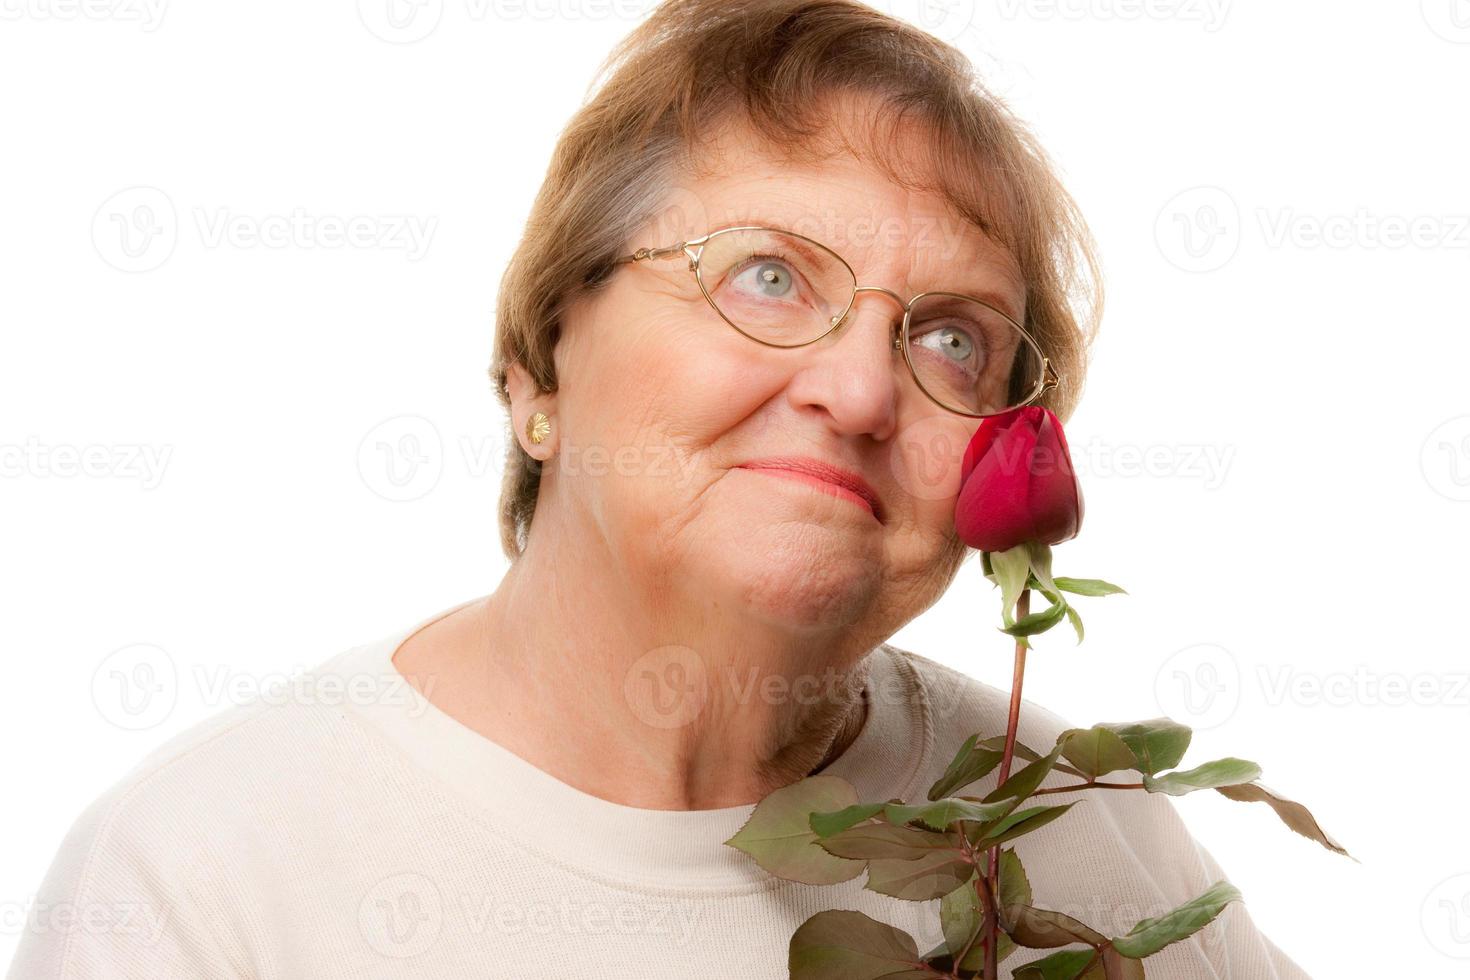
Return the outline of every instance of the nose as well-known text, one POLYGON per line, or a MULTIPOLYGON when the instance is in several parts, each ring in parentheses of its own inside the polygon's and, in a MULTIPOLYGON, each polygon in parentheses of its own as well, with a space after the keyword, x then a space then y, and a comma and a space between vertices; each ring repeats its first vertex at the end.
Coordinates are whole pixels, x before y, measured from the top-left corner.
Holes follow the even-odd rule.
MULTIPOLYGON (((854 291, 855 295, 853 301, 848 310, 834 327, 833 332, 839 332, 844 323, 852 318, 860 294, 865 291, 875 292, 885 294, 893 299, 900 309, 906 309, 906 304, 900 295, 888 288, 879 286, 857 286, 854 291)), ((891 321, 893 326, 891 335, 892 349, 896 351, 902 351, 900 335, 902 324, 902 317, 900 316, 891 321)))
POLYGON ((870 291, 883 293, 891 297, 901 308, 905 305, 903 299, 894 291, 885 287, 868 285, 870 286, 857 286, 853 292, 860 293, 864 291, 870 291))
POLYGON ((893 357, 901 348, 899 340, 903 302, 893 291, 880 286, 859 287, 844 317, 813 348, 813 354, 806 367, 792 379, 787 393, 798 405, 824 408, 838 430, 854 434, 866 434, 880 440, 890 438, 897 424, 897 409, 904 369, 893 357), (863 302, 865 291, 887 294, 897 304, 898 310, 886 310, 883 303, 863 302))

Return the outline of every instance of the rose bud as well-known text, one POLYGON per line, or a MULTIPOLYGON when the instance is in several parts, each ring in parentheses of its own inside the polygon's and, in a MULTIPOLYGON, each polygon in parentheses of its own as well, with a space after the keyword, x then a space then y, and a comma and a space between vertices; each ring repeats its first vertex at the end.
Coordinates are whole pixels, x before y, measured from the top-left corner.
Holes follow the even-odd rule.
POLYGON ((1051 546, 1077 535, 1083 515, 1082 496, 1060 421, 1047 407, 1030 405, 984 419, 963 454, 960 485, 955 514, 956 531, 968 546, 987 552, 1003 552, 1028 541, 1051 546))

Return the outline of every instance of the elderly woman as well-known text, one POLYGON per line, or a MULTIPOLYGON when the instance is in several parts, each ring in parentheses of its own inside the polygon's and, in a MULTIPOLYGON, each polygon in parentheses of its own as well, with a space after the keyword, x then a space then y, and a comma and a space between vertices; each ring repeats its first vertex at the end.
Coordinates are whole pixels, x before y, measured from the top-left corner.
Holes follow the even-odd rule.
MULTIPOLYGON (((500 292, 493 377, 513 432, 500 508, 509 568, 496 590, 326 661, 313 673, 312 696, 234 709, 166 744, 79 817, 37 897, 37 906, 74 908, 68 926, 25 930, 14 978, 773 978, 786 976, 790 935, 820 909, 854 908, 932 942, 939 938, 936 902, 899 902, 851 882, 821 888, 772 877, 727 842, 766 794, 816 772, 842 775, 868 800, 920 798, 968 733, 1004 730, 1005 694, 885 641, 943 595, 967 554, 953 527, 959 453, 983 417, 1038 397, 1064 417, 1077 399, 1096 300, 1074 307, 1095 275, 1085 226, 1028 131, 979 85, 963 55, 926 34, 850 0, 667 0, 613 52, 610 75, 564 131, 500 292)), ((1117 932, 1194 896, 1224 875, 1163 797, 1098 793, 1064 820, 1019 842, 1038 902, 1117 932)), ((1234 904, 1209 928, 1147 961, 1151 977, 1252 979, 1305 977, 1234 904)), ((1020 738, 1048 745, 1067 723, 1028 703, 1020 738)), ((1006 968, 1041 955, 1022 949, 1006 968)))

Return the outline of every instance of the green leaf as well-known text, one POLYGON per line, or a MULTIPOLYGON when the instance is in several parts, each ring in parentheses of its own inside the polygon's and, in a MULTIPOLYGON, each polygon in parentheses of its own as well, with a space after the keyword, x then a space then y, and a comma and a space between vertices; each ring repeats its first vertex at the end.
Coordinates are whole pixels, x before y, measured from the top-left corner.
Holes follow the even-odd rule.
POLYGON ((1085 596, 1104 596, 1114 594, 1127 594, 1125 590, 1120 587, 1099 579, 1086 579, 1062 577, 1057 577, 1054 581, 1056 587, 1062 591, 1085 596))
POLYGON ((932 851, 957 849, 957 843, 945 834, 882 823, 869 823, 856 826, 824 838, 816 838, 817 845, 829 853, 841 858, 856 860, 886 859, 913 860, 921 858, 932 851))
POLYGON ((1124 956, 1135 959, 1143 959, 1172 943, 1187 938, 1211 922, 1229 902, 1241 899, 1240 891, 1223 879, 1194 899, 1159 917, 1142 919, 1126 936, 1114 938, 1111 946, 1124 956))
POLYGON ((858 804, 830 812, 815 812, 810 815, 809 825, 818 837, 829 837, 869 819, 884 809, 888 805, 882 802, 871 804, 858 804))
MULTIPOLYGON (((925 961, 945 973, 953 973, 954 957, 968 946, 969 950, 960 963, 962 971, 977 972, 983 968, 984 948, 978 937, 972 944, 971 939, 978 936, 982 923, 983 913, 975 887, 976 878, 972 875, 962 886, 943 896, 940 903, 940 919, 946 941, 924 957, 925 961)), ((1031 900, 1031 887, 1019 858, 1013 849, 1001 850, 998 868, 999 882, 997 889, 1000 904, 1029 904, 1031 900)), ((1005 933, 1001 931, 997 938, 997 963, 1002 962, 1018 948, 1005 933)))
POLYGON ((990 804, 959 798, 947 798, 924 804, 887 804, 883 814, 888 821, 901 826, 917 820, 935 831, 944 831, 954 821, 991 821, 1003 816, 1012 808, 1004 803, 990 804))
POLYGON ((974 867, 956 847, 948 850, 935 850, 915 860, 871 860, 868 865, 867 889, 896 898, 913 901, 926 901, 942 898, 968 880, 974 872, 974 867))
POLYGON ((1149 792, 1179 796, 1202 789, 1216 788, 1250 782, 1261 775, 1260 767, 1255 763, 1235 758, 1225 758, 1208 762, 1191 770, 1170 772, 1160 775, 1145 774, 1143 778, 1144 787, 1149 792))
POLYGON ((1179 764, 1191 742, 1192 729, 1165 717, 1142 721, 1127 723, 1106 723, 1095 726, 1115 732, 1127 745, 1135 757, 1137 770, 1146 774, 1156 774, 1161 771, 1171 769, 1179 764))
POLYGON ((1125 740, 1117 733, 1101 726, 1096 726, 1090 729, 1069 729, 1059 735, 1058 740, 1065 758, 1085 776, 1091 779, 1112 772, 1134 768, 1137 761, 1133 751, 1125 740))
POLYGON ((1083 639, 1084 633, 1080 615, 1066 600, 1051 575, 1051 551, 1049 546, 1032 542, 1030 546, 1031 550, 1031 576, 1028 585, 1035 588, 1049 599, 1053 606, 1041 615, 1048 615, 1054 612, 1059 605, 1077 634, 1079 645, 1083 639))
POLYGON ((1062 749, 1060 745, 1053 748, 1051 752, 1010 775, 1008 779, 989 794, 983 798, 983 802, 989 803, 1013 798, 1018 803, 1032 794, 1054 767, 1062 749))
POLYGON ((1024 588, 1030 571, 1030 555, 1026 544, 1021 544, 1005 551, 990 553, 990 561, 1002 593, 1002 616, 1004 624, 1008 627, 1015 622, 1013 611, 1021 592, 1024 588))
POLYGON ((1267 803, 1290 829, 1317 842, 1331 851, 1347 856, 1356 861, 1345 849, 1321 828, 1312 814, 1304 805, 1282 797, 1258 782, 1253 781, 1234 785, 1216 787, 1216 791, 1236 801, 1254 802, 1258 801, 1267 803))
POLYGON ((863 862, 838 858, 816 843, 817 837, 810 824, 811 812, 837 810, 856 802, 856 790, 843 779, 828 774, 810 777, 772 792, 759 802, 744 825, 725 843, 751 856, 763 869, 778 877, 810 884, 834 884, 855 878, 864 870, 863 862))
MULTIPOLYGON (((1029 762, 1034 762, 1044 757, 1036 750, 1017 740, 1013 747, 1013 757, 1029 762)), ((1000 752, 1004 751, 1005 735, 998 735, 986 739, 976 744, 980 748, 1000 752)), ((1068 772, 1081 777, 1081 773, 1065 763, 1058 761, 1053 768, 1060 772, 1068 772)))
POLYGON ((1001 851, 998 867, 999 881, 997 892, 997 900, 1001 906, 1020 904, 1029 906, 1032 902, 1032 889, 1027 875, 1020 859, 1013 847, 1001 851))
POLYGON ((1095 947, 1107 944, 1107 938, 1082 922, 1058 912, 1037 908, 1027 905, 1004 906, 1001 911, 1001 926, 1019 945, 1030 948, 1055 948, 1079 942, 1095 947))
POLYGON ((1073 606, 1068 605, 1066 609, 1066 614, 1077 635, 1077 641, 1080 645, 1084 638, 1084 630, 1082 621, 1080 615, 1073 606))
POLYGON ((978 849, 986 849, 1035 831, 1058 818, 1076 803, 1034 807, 1017 811, 1004 818, 982 828, 972 845, 978 849))
MULTIPOLYGON (((1024 760, 1033 762, 1042 758, 1041 754, 1020 741, 1016 739, 1013 743, 1013 756, 1024 760)), ((977 748, 999 753, 1003 752, 1005 739, 1005 735, 996 735, 981 741, 977 743, 977 748)))
POLYGON ((1083 977, 1085 971, 1098 960, 1098 953, 1092 949, 1084 950, 1062 950, 1017 968, 1012 974, 1013 980, 1078 980, 1083 977))
POLYGON ((791 937, 788 956, 788 974, 794 980, 931 980, 934 975, 920 964, 916 942, 907 933, 853 910, 831 910, 817 913, 806 920, 791 937))
POLYGON ((941 898, 939 911, 942 931, 945 937, 944 949, 952 956, 958 956, 980 929, 983 914, 975 886, 976 875, 972 874, 964 883, 941 898))
POLYGON ((1002 632, 1012 636, 1027 637, 1039 634, 1050 629, 1062 620, 1068 607, 1065 602, 1051 604, 1047 609, 1024 616, 1013 624, 1001 628, 1002 632))
POLYGON ((1050 546, 1037 542, 1028 542, 1028 550, 1030 569, 1043 590, 1060 599, 1059 589, 1053 580, 1051 572, 1052 556, 1050 546))
POLYGON ((932 785, 927 795, 930 800, 937 800, 951 795, 961 788, 988 775, 1001 761, 1002 751, 982 748, 976 744, 978 735, 971 735, 966 741, 947 768, 943 776, 932 785))

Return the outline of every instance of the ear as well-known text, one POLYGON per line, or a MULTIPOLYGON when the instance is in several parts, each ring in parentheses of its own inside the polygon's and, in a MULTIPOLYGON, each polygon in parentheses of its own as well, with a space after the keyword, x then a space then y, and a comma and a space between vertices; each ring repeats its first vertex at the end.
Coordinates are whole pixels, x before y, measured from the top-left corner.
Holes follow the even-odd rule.
POLYGON ((524 451, 535 459, 544 461, 555 455, 559 433, 556 411, 556 393, 541 391, 520 362, 512 362, 507 369, 506 389, 511 403, 512 431, 524 451), (528 433, 528 423, 536 412, 544 413, 550 421, 550 431, 540 443, 533 442, 528 433))

